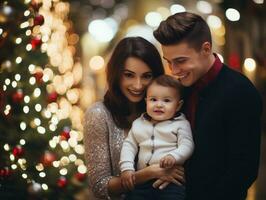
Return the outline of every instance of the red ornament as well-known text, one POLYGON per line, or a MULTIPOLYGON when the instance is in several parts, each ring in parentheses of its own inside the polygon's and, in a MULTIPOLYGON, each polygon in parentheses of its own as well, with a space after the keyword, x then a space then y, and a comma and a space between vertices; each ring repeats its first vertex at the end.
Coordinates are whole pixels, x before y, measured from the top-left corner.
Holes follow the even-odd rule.
POLYGON ((61 140, 68 140, 70 137, 70 129, 67 127, 66 126, 62 132, 61 131, 60 137, 61 135, 61 140))
POLYGON ((51 166, 53 161, 57 160, 56 159, 56 158, 55 154, 52 153, 48 151, 47 150, 41 158, 41 163, 45 166, 51 166))
POLYGON ((236 53, 231 53, 229 56, 229 66, 233 68, 233 69, 240 70, 240 58, 238 54, 236 53))
POLYGON ((38 84, 44 83, 43 82, 43 78, 42 80, 43 74, 43 72, 39 71, 35 73, 34 72, 34 77, 35 77, 38 84))
POLYGON ((67 179, 66 178, 62 176, 62 177, 59 178, 57 182, 58 187, 63 188, 67 185, 67 179))
POLYGON ((19 156, 23 155, 24 151, 22 147, 19 145, 17 145, 17 146, 13 148, 13 155, 16 157, 21 157, 19 156))
POLYGON ((58 94, 54 91, 55 92, 51 92, 48 96, 48 101, 49 103, 54 102, 57 100, 58 94))
POLYGON ((30 44, 31 42, 32 48, 32 49, 36 49, 37 47, 41 45, 42 42, 40 37, 34 37, 33 39, 32 37, 30 44))
POLYGON ((0 177, 4 177, 5 178, 10 176, 11 175, 11 171, 8 167, 4 167, 6 168, 0 169, 0 177))
POLYGON ((38 25, 42 25, 44 23, 44 19, 43 15, 39 15, 39 14, 35 16, 34 21, 34 26, 38 25))
POLYGON ((12 99, 14 103, 21 103, 23 101, 24 95, 22 91, 23 90, 17 90, 14 94, 13 92, 12 99))
POLYGON ((86 174, 80 173, 79 172, 75 174, 75 178, 80 181, 81 181, 81 182, 85 180, 86 176, 86 174))

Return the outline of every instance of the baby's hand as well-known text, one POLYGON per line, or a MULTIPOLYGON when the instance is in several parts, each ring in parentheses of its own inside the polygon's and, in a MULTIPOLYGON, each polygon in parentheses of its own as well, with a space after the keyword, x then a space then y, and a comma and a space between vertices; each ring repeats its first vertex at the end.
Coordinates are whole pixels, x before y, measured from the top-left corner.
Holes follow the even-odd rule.
POLYGON ((135 181, 135 172, 131 170, 127 170, 121 173, 121 183, 124 189, 128 190, 132 190, 134 189, 135 181))
POLYGON ((164 156, 164 157, 160 159, 160 167, 165 168, 172 168, 176 163, 176 159, 171 155, 168 155, 164 156))

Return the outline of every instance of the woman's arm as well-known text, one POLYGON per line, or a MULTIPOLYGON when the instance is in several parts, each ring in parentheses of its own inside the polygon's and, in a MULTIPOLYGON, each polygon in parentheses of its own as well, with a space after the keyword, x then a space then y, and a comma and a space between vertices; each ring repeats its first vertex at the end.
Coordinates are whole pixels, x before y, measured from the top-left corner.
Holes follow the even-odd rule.
MULTIPOLYGON (((161 183, 157 181, 158 187, 162 185, 163 186, 159 188, 162 189, 167 185, 164 185, 167 181, 170 182, 181 185, 180 180, 183 180, 184 174, 184 172, 183 167, 177 167, 170 169, 165 169, 160 167, 159 164, 153 164, 143 169, 136 171, 135 175, 136 181, 136 185, 141 184, 149 180, 155 179, 162 180, 162 183, 161 183)), ((108 189, 111 196, 113 195, 116 196, 121 194, 122 193, 127 192, 122 186, 120 177, 115 177, 111 178, 108 184, 108 189)))
POLYGON ((106 115, 105 111, 101 107, 96 105, 87 110, 85 115, 84 128, 84 136, 85 158, 87 163, 89 186, 93 192, 94 196, 101 198, 108 199, 108 181, 112 178, 111 173, 111 161, 110 156, 108 139, 109 135, 108 128, 106 121, 106 115))

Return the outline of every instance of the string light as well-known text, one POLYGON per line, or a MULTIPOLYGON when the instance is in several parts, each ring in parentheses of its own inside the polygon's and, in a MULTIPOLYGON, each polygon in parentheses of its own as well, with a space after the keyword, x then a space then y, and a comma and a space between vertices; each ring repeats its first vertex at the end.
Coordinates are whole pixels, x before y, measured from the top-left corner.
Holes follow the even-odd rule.
POLYGON ((48 190, 48 185, 46 184, 42 184, 43 191, 44 190, 48 190))
POLYGON ((40 126, 38 128, 37 126, 37 131, 41 134, 45 134, 46 130, 44 127, 40 126))
POLYGON ((35 70, 35 65, 31 64, 30 64, 28 68, 29 71, 32 72, 35 70))
POLYGON ((21 139, 19 143, 22 145, 25 145, 26 143, 27 142, 23 139, 21 139))
POLYGON ((40 112, 42 110, 42 106, 40 104, 36 104, 35 106, 35 110, 38 112, 40 112))
MULTIPOLYGON (((40 88, 35 88, 34 92, 33 93, 34 97, 36 98, 40 96, 41 95, 41 91, 40 88)), ((35 79, 34 80, 33 82, 37 81, 36 80, 34 77, 30 77, 35 79)))
POLYGON ((72 162, 76 161, 77 157, 75 154, 70 154, 69 156, 69 160, 72 162))
POLYGON ((26 36, 31 36, 32 33, 31 30, 28 30, 25 32, 26 36))
POLYGON ((10 148, 9 144, 5 144, 4 146, 4 150, 7 151, 11 150, 10 149, 10 148))
POLYGON ((64 176, 65 175, 67 175, 68 171, 66 168, 62 168, 59 172, 60 174, 64 176))
POLYGON ((32 49, 32 45, 31 44, 27 44, 26 47, 26 48, 27 51, 31 51, 32 49))
POLYGON ((27 174, 23 173, 22 176, 22 178, 27 179, 28 175, 27 177, 27 174))
POLYGON ((31 77, 29 80, 29 82, 32 86, 33 85, 37 82, 36 81, 35 77, 31 77))
POLYGON ((20 44, 22 41, 22 39, 20 38, 18 38, 15 40, 16 44, 20 44))
POLYGON ((4 113, 6 115, 8 115, 11 109, 11 107, 8 103, 5 108, 4 113))
POLYGON ((6 80, 5 78, 5 84, 8 85, 11 83, 11 80, 7 78, 6 80))
POLYGON ((17 86, 17 82, 16 81, 12 81, 11 85, 12 85, 13 88, 16 88, 17 86))
POLYGON ((23 112, 26 114, 29 113, 29 106, 24 106, 23 108, 23 112))
POLYGON ((25 18, 26 17, 30 15, 30 11, 28 10, 27 9, 24 13, 25 18))
POLYGON ((17 57, 15 61, 18 65, 19 64, 22 62, 22 58, 21 57, 17 57))
POLYGON ((84 174, 87 172, 87 169, 85 165, 79 165, 78 168, 78 172, 84 174))
POLYGON ((43 172, 40 172, 39 175, 39 176, 43 178, 47 175, 43 172))
POLYGON ((57 145, 57 144, 54 140, 50 140, 49 143, 49 144, 51 148, 55 148, 57 145))
POLYGON ((25 122, 21 122, 20 125, 21 130, 24 131, 26 128, 26 123, 25 122))
POLYGON ((60 162, 58 161, 54 161, 53 164, 54 167, 57 168, 60 166, 60 162))
POLYGON ((21 75, 20 74, 16 74, 15 76, 15 80, 18 81, 20 81, 21 77, 21 75))
POLYGON ((16 164, 12 164, 11 167, 13 170, 17 169, 17 165, 16 164))
POLYGON ((44 170, 44 167, 42 163, 39 163, 34 167, 38 170, 36 171, 40 171, 44 170))
POLYGON ((75 146, 74 149, 76 152, 76 153, 80 154, 84 154, 84 147, 81 145, 79 144, 75 146))
POLYGON ((30 101, 30 98, 27 94, 24 98, 24 102, 27 103, 31 102, 30 101))
POLYGON ((34 121, 34 122, 36 126, 40 126, 41 124, 41 120, 39 118, 35 118, 34 121))

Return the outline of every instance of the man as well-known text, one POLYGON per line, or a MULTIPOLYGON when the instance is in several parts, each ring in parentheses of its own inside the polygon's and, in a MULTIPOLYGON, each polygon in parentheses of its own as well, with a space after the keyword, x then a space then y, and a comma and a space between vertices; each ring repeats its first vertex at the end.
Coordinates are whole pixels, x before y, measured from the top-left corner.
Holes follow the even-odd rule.
POLYGON ((244 200, 247 194, 248 189, 257 177, 259 161, 260 147, 260 118, 262 110, 262 104, 261 99, 257 91, 250 81, 243 75, 231 69, 220 61, 217 55, 212 52, 212 47, 211 34, 207 23, 199 16, 193 13, 183 12, 171 16, 161 23, 157 30, 154 31, 154 36, 161 44, 163 57, 167 62, 171 71, 172 75, 177 77, 186 89, 186 94, 184 111, 190 122, 193 129, 193 136, 195 144, 195 149, 191 158, 187 163, 185 167, 186 176, 187 200, 244 200))

